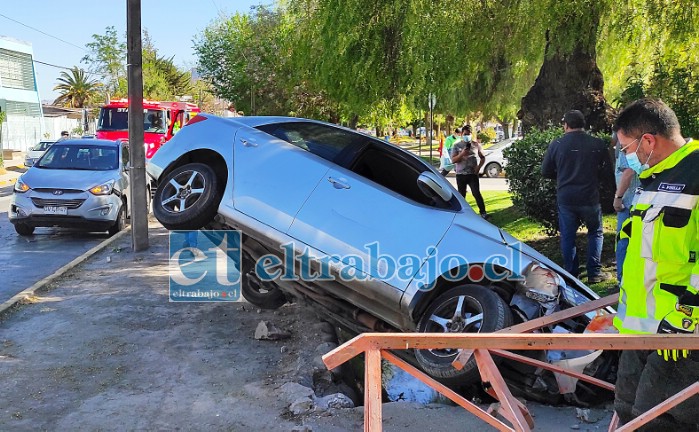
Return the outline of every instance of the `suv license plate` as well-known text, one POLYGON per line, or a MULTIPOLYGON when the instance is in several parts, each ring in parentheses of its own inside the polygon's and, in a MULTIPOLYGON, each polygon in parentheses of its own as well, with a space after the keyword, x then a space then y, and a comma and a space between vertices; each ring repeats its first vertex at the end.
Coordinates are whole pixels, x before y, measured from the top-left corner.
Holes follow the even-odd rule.
POLYGON ((44 209, 44 213, 46 214, 67 215, 67 207, 55 206, 45 206, 44 209))

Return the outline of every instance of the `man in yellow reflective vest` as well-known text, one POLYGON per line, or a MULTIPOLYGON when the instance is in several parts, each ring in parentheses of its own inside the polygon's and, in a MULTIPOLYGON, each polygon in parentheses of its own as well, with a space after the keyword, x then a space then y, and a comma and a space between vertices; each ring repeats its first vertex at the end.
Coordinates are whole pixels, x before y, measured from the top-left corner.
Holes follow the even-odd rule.
MULTIPOLYGON (((621 334, 685 333, 690 337, 699 337, 699 265, 696 258, 699 250, 699 142, 683 139, 675 113, 660 100, 642 99, 627 106, 619 115, 614 126, 621 147, 631 168, 639 174, 641 186, 636 192, 628 220, 624 224, 618 236, 629 239, 623 274, 618 313, 613 322, 621 334)), ((646 351, 623 351, 620 359, 615 396, 615 408, 622 425, 699 380, 699 352, 675 351, 666 352, 646 351)), ((699 431, 699 397, 693 397, 649 423, 646 430, 670 430, 699 431)))

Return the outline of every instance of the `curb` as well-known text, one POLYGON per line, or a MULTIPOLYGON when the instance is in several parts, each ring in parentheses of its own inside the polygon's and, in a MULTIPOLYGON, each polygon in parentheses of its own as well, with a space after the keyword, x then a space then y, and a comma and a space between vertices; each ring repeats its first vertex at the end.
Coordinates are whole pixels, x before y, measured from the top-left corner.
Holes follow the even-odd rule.
POLYGON ((103 241, 59 269, 52 274, 36 282, 30 287, 25 289, 0 305, 0 317, 7 311, 24 300, 33 296, 44 289, 48 285, 88 259, 112 243, 123 237, 132 230, 130 226, 113 236, 103 241))
POLYGON ((16 180, 17 179, 11 179, 9 180, 0 180, 0 187, 2 187, 15 184, 16 180))

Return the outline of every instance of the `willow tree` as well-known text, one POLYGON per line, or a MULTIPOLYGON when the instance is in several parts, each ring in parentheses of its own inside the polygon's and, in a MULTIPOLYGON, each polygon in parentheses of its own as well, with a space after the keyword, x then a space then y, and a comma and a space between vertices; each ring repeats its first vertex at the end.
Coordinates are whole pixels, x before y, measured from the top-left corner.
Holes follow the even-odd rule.
POLYGON ((302 9, 311 17, 304 26, 305 49, 316 79, 336 99, 346 101, 359 111, 379 101, 396 102, 404 95, 407 102, 424 108, 427 92, 436 93, 442 110, 464 113, 479 111, 486 115, 497 115, 504 122, 518 113, 525 127, 545 127, 559 122, 566 110, 577 108, 585 112, 594 130, 608 129, 612 112, 604 94, 605 78, 609 77, 615 85, 615 92, 629 64, 629 54, 638 46, 651 45, 692 33, 697 17, 695 0, 571 0, 564 2, 553 0, 342 0, 287 0, 302 9), (598 61, 609 67, 602 73, 598 61), (624 65, 609 57, 628 60, 624 65))

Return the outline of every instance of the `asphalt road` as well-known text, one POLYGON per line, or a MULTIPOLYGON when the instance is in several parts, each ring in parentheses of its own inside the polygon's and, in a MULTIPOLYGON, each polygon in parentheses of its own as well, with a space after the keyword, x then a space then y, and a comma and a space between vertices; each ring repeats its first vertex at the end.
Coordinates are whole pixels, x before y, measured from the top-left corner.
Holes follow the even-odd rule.
POLYGON ((0 187, 0 275, 0 303, 4 302, 19 292, 29 287, 39 280, 51 274, 72 260, 107 238, 107 233, 86 233, 74 230, 51 228, 37 228, 33 236, 22 237, 17 234, 8 219, 7 213, 13 186, 0 187))

